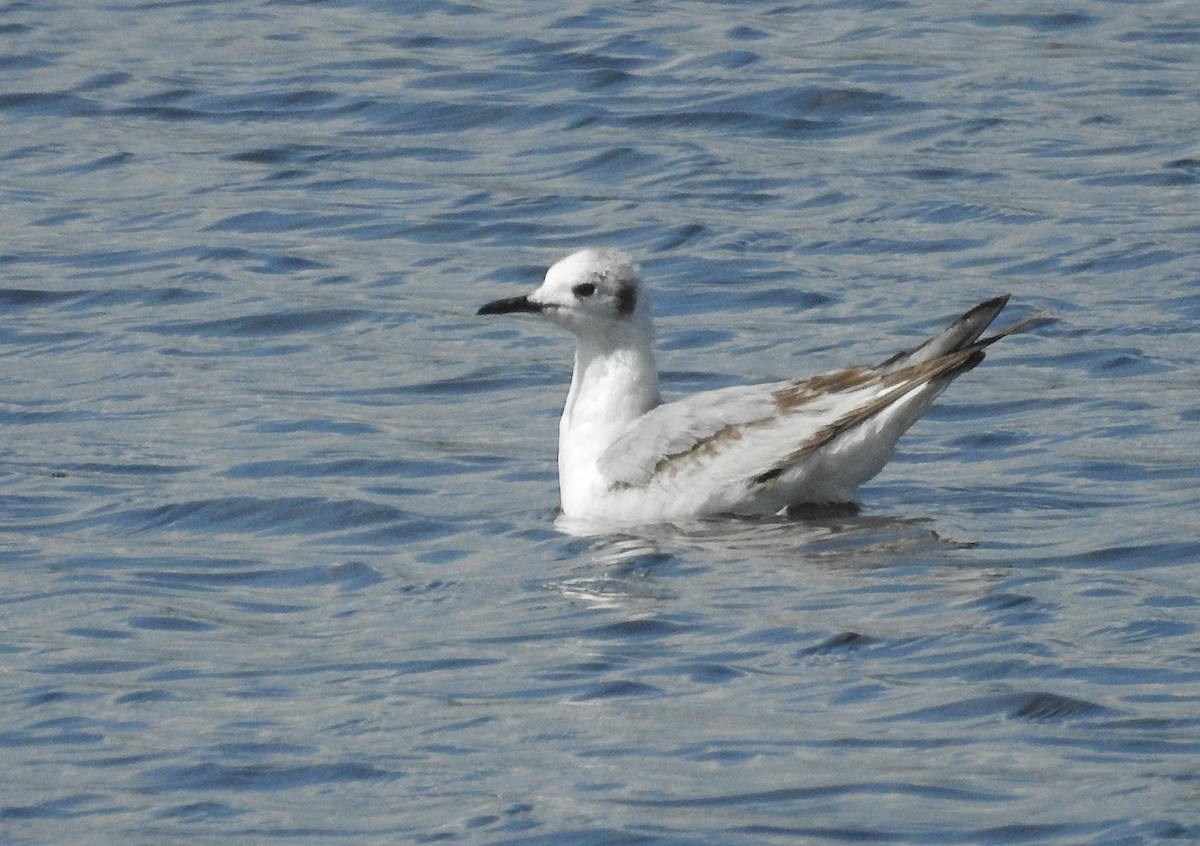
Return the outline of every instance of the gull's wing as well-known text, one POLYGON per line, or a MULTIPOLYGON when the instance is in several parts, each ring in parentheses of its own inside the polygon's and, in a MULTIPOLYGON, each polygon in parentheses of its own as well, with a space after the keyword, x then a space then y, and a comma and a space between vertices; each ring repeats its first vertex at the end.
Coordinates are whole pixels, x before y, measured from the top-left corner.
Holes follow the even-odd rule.
POLYGON ((802 380, 731 388, 698 394, 679 401, 658 406, 636 421, 600 458, 599 469, 610 487, 643 486, 657 476, 666 476, 711 463, 712 457, 725 450, 740 452, 740 472, 747 481, 770 475, 774 468, 795 461, 931 378, 903 371, 896 376, 867 367, 855 367, 802 380), (735 441, 745 441, 740 450, 732 445, 735 441))
MULTIPOLYGON (((983 302, 961 315, 948 327, 913 349, 900 352, 875 366, 878 370, 892 372, 914 364, 934 359, 965 348, 975 343, 1004 308, 1009 300, 1009 295, 1003 295, 983 302)), ((1006 333, 1013 331, 1011 326, 1006 333)))
POLYGON ((780 383, 733 387, 697 394, 682 400, 657 406, 633 423, 630 428, 603 453, 599 460, 599 470, 610 486, 639 486, 647 483, 664 462, 713 446, 739 427, 770 418, 777 410, 774 391, 786 387, 789 383, 780 383))
POLYGON ((890 455, 892 445, 950 380, 982 362, 984 347, 1032 323, 1031 317, 988 337, 980 337, 1007 302, 1007 296, 981 303, 924 344, 892 357, 873 367, 856 367, 795 381, 729 388, 705 393, 656 407, 633 423, 600 457, 599 469, 610 488, 637 487, 704 467, 731 483, 740 482, 747 486, 768 485, 827 444, 878 417, 887 416, 886 433, 866 447, 874 454, 890 455))

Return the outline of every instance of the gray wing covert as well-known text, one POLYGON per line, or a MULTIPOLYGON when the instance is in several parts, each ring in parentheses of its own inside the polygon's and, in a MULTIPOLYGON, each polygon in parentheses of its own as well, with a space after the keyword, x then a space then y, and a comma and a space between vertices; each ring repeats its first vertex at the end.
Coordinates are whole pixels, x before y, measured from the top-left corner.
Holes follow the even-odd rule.
POLYGON ((646 484, 663 462, 694 449, 727 430, 776 415, 778 411, 777 392, 789 384, 785 382, 733 387, 706 392, 656 407, 631 424, 629 429, 604 452, 599 461, 599 470, 611 486, 637 486, 646 484))

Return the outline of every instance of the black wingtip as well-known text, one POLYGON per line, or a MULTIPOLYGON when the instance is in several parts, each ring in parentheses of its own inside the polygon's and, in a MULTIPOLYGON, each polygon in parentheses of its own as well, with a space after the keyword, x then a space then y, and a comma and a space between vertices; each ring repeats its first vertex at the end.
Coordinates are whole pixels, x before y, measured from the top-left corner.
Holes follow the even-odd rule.
POLYGON ((968 348, 977 342, 982 334, 1009 302, 1010 295, 1006 293, 981 302, 960 315, 945 329, 914 348, 900 352, 879 363, 875 368, 885 370, 895 370, 968 348))
POLYGON ((968 318, 980 313, 991 311, 999 312, 1006 306, 1012 294, 1005 293, 987 300, 974 307, 964 314, 962 318, 968 318))

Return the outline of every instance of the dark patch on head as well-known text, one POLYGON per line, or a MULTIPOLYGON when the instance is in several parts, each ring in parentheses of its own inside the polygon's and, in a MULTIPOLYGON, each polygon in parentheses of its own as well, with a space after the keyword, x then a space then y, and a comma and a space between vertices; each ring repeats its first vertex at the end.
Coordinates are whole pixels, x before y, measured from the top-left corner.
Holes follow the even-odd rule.
POLYGON ((622 280, 618 286, 616 294, 616 309, 619 316, 626 317, 633 313, 637 305, 637 296, 638 296, 636 283, 632 280, 622 280))

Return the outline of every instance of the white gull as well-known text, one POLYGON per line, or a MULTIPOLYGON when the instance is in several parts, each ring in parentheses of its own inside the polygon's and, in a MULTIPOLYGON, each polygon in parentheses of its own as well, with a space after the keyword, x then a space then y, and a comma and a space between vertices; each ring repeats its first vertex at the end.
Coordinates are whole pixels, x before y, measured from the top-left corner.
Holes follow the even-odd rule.
POLYGON ((528 295, 495 300, 478 309, 478 315, 533 313, 573 332, 577 341, 573 375, 559 429, 559 483, 564 518, 630 525, 690 520, 721 515, 774 515, 794 507, 852 502, 856 488, 879 473, 891 456, 897 440, 955 378, 983 361, 986 346, 1036 320, 1035 315, 985 338, 982 334, 1007 303, 1008 295, 987 300, 964 313, 946 329, 920 345, 873 366, 858 366, 797 380, 713 390, 664 404, 660 398, 651 313, 635 263, 623 251, 585 248, 550 266, 542 285, 528 295))

